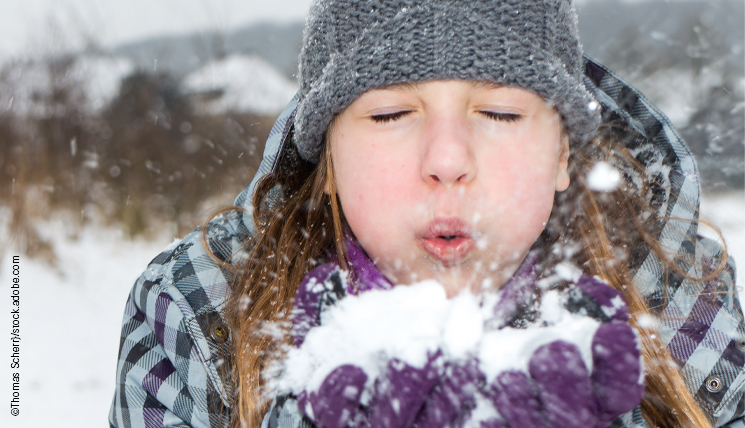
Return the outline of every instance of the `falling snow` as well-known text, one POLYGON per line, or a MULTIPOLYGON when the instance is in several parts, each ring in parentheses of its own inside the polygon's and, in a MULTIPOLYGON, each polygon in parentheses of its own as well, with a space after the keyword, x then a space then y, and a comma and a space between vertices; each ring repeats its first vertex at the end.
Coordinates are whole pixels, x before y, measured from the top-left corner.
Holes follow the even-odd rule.
POLYGON ((621 176, 619 171, 605 162, 598 162, 589 173, 587 177, 587 182, 590 189, 601 192, 608 192, 616 189, 621 181, 621 176))

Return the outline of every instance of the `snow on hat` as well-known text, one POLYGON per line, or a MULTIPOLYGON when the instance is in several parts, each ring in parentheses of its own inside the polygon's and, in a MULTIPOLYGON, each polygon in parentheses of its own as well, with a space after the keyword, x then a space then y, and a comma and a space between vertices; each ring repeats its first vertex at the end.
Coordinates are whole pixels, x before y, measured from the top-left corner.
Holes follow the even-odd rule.
POLYGON ((572 143, 583 142, 594 136, 600 121, 598 105, 583 84, 582 50, 578 34, 576 13, 570 0, 435 0, 423 1, 401 0, 316 0, 307 18, 299 67, 300 99, 295 119, 295 143, 301 156, 308 161, 317 163, 323 144, 323 136, 333 118, 366 91, 399 83, 454 79, 490 81, 533 91, 558 109, 572 143))

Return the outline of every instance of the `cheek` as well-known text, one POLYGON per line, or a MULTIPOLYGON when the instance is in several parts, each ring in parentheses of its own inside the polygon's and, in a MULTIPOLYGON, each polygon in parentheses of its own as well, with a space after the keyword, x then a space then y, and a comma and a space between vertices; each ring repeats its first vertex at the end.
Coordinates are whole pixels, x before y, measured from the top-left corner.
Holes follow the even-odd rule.
POLYGON ((541 149, 516 145, 514 148, 499 148, 490 151, 481 156, 482 161, 478 171, 488 188, 496 190, 499 205, 511 206, 509 205, 522 206, 536 204, 540 205, 540 201, 548 197, 553 198, 556 182, 556 175, 558 164, 558 156, 541 149))
POLYGON ((503 153, 491 157, 490 167, 486 167, 486 182, 488 207, 482 207, 482 217, 491 220, 497 229, 499 243, 517 250, 529 248, 541 233, 551 213, 555 192, 556 161, 547 163, 546 154, 538 151, 521 150, 513 153, 503 153))
POLYGON ((335 159, 336 186, 344 214, 353 232, 373 258, 376 247, 395 246, 395 241, 403 235, 406 219, 405 212, 413 210, 414 192, 412 184, 412 174, 413 166, 405 162, 406 156, 401 153, 394 153, 390 150, 379 150, 375 143, 356 144, 354 151, 342 149, 334 151, 335 159))

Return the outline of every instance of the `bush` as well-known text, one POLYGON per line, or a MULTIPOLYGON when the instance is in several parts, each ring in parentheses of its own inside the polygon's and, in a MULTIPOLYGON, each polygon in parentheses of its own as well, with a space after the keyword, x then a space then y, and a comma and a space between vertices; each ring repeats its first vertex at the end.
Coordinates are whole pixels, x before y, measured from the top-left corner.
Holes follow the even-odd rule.
MULTIPOLYGON (((98 214, 106 223, 122 225, 130 236, 145 234, 167 226, 180 236, 204 220, 204 203, 209 200, 214 206, 226 205, 247 185, 260 163, 263 145, 274 119, 245 113, 230 113, 208 116, 195 113, 192 100, 180 91, 178 81, 167 74, 136 72, 122 82, 118 95, 102 110, 90 111, 79 87, 83 83, 51 79, 51 89, 34 98, 35 109, 19 115, 8 109, 0 113, 0 204, 10 208, 12 230, 21 247, 40 254, 45 251, 30 249, 39 247, 32 220, 45 217, 54 210, 70 211, 79 227, 98 214)), ((47 64, 50 70, 65 69, 58 59, 47 64)))

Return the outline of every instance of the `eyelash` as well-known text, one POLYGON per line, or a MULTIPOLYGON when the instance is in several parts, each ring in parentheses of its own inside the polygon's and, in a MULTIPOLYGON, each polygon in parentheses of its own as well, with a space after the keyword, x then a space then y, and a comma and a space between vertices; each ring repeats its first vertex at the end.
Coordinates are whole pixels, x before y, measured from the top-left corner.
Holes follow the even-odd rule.
POLYGON ((512 122, 516 122, 522 119, 522 115, 513 113, 504 113, 487 111, 480 112, 489 118, 497 121, 501 121, 510 123, 512 122))
MULTIPOLYGON (((521 115, 513 113, 506 113, 486 111, 480 112, 487 117, 494 120, 510 123, 519 121, 522 117, 521 115)), ((394 121, 408 115, 412 111, 402 111, 388 114, 374 115, 370 117, 375 123, 384 123, 394 121)))
POLYGON ((400 111, 395 113, 375 115, 371 116, 372 120, 377 123, 383 123, 393 121, 408 115, 412 111, 400 111))

